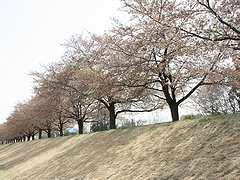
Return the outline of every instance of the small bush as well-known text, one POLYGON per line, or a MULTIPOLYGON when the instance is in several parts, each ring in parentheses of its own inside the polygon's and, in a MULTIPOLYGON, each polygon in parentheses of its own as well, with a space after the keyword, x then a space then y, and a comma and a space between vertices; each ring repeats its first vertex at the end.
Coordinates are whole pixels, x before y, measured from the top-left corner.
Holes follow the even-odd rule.
POLYGON ((101 121, 96 123, 93 123, 90 128, 90 131, 93 132, 104 131, 109 129, 109 125, 108 121, 104 120, 101 121))
POLYGON ((137 126, 136 125, 136 124, 133 119, 131 121, 127 120, 123 122, 121 127, 119 128, 123 129, 133 127, 137 126))
POLYGON ((192 114, 188 115, 185 115, 183 118, 183 120, 192 119, 196 119, 196 116, 192 114))

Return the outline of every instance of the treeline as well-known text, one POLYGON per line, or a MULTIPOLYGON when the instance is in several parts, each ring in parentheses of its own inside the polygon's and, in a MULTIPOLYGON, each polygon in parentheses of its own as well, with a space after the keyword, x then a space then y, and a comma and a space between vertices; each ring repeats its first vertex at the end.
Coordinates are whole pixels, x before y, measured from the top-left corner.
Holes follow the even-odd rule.
POLYGON ((116 120, 119 114, 129 112, 148 112, 168 106, 170 108, 172 121, 179 121, 179 106, 188 99, 194 95, 194 99, 200 110, 206 113, 226 113, 239 111, 240 101, 239 89, 240 85, 240 69, 239 52, 240 48, 239 1, 211 0, 176 1, 168 0, 148 0, 144 1, 132 0, 120 0, 123 4, 122 10, 131 15, 130 21, 124 23, 115 19, 113 28, 100 35, 92 33, 82 34, 75 34, 64 43, 65 51, 62 56, 61 61, 44 66, 44 72, 32 72, 34 96, 27 100, 17 104, 5 123, 0 126, 0 141, 29 139, 37 134, 41 139, 43 130, 50 137, 53 130, 63 135, 63 131, 72 124, 77 123, 79 128, 79 134, 83 133, 83 124, 87 122, 97 122, 103 119, 108 119, 110 129, 116 128, 116 120), (226 110, 216 109, 219 103, 211 104, 207 103, 211 96, 211 92, 216 101, 222 102, 222 94, 227 98, 223 106, 226 110), (221 96, 216 87, 221 89, 221 96))

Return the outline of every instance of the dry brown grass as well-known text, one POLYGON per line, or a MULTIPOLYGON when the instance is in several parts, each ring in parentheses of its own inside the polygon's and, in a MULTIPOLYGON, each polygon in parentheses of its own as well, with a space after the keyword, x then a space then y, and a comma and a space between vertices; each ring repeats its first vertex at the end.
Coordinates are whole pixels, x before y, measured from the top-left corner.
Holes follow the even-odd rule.
POLYGON ((27 142, 8 145, 0 146, 0 163, 6 172, 12 176, 7 179, 22 180, 28 179, 45 180, 83 179, 90 180, 94 179, 101 180, 109 179, 114 180, 118 179, 123 180, 142 179, 146 180, 163 179, 240 179, 240 116, 227 116, 229 117, 218 119, 207 119, 182 121, 174 123, 165 123, 120 130, 111 130, 105 132, 51 139, 38 140, 27 142))

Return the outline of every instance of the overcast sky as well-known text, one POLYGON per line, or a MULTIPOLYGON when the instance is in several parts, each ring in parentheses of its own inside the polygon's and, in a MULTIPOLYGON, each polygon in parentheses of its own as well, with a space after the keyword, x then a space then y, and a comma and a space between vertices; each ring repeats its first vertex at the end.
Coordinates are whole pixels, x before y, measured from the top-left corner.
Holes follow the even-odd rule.
POLYGON ((117 0, 0 0, 0 123, 4 122, 11 112, 18 101, 22 101, 30 97, 32 92, 31 86, 32 77, 28 75, 30 70, 42 71, 41 64, 48 64, 55 61, 59 61, 64 49, 60 44, 65 42, 73 33, 82 33, 85 29, 91 32, 100 33, 112 27, 111 17, 116 17, 119 19, 127 19, 127 15, 124 13, 116 10, 121 7, 121 3, 117 0))

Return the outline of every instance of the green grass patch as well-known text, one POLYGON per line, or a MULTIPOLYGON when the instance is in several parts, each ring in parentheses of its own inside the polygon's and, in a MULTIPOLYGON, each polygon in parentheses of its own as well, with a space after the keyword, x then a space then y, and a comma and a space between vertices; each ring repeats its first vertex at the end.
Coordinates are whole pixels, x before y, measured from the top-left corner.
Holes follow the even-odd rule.
POLYGON ((207 120, 205 121, 210 120, 219 120, 232 119, 236 119, 236 120, 240 118, 240 113, 236 113, 234 114, 224 114, 212 116, 206 116, 199 119, 202 120, 207 120))
POLYGON ((0 165, 0 179, 3 180, 9 180, 10 179, 7 174, 4 170, 3 166, 0 165))

